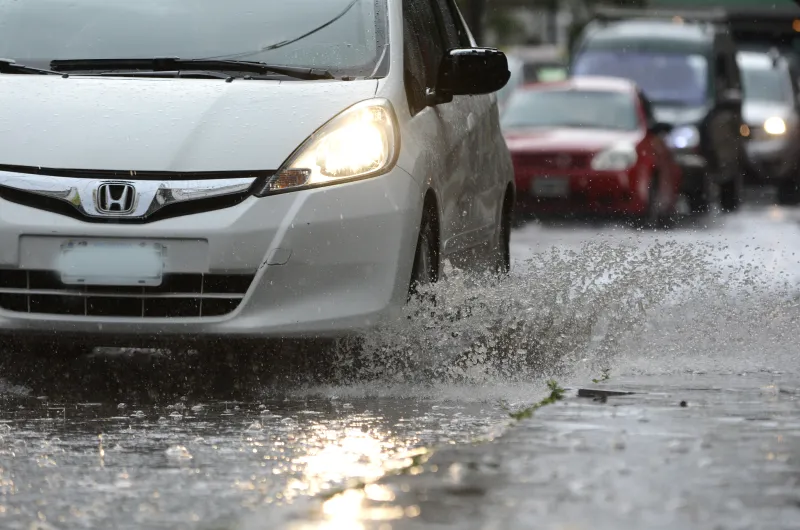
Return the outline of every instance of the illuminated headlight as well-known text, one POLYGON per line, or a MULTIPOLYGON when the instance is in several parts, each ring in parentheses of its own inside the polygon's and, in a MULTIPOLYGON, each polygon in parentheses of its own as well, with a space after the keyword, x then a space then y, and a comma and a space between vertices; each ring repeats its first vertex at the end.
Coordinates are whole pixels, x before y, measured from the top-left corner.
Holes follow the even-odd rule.
POLYGON ((330 121, 305 141, 301 146, 266 183, 254 192, 255 196, 332 184, 376 176, 385 173, 391 169, 397 159, 399 139, 395 116, 390 103, 385 100, 377 99, 360 103, 348 109, 330 121))
POLYGON ((764 129, 768 134, 773 135, 783 135, 786 131, 786 124, 784 120, 778 117, 770 117, 765 121, 764 125, 764 129))
POLYGON ((592 169, 599 171, 621 171, 629 169, 637 162, 638 156, 634 146, 623 142, 601 152, 594 156, 591 162, 592 169))
POLYGON ((700 134, 698 129, 693 126, 680 126, 674 128, 669 134, 666 139, 668 145, 674 149, 691 149, 699 146, 700 142, 700 134))

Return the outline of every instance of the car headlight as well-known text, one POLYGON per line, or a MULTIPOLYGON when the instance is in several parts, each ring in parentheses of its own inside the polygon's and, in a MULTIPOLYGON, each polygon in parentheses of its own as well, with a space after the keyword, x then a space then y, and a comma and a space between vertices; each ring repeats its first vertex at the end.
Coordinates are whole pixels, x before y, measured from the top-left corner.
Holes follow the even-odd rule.
POLYGON ((667 144, 674 149, 691 149, 700 145, 700 134, 698 129, 694 126, 680 126, 674 128, 669 134, 666 139, 667 144))
POLYGON ((770 117, 765 121, 764 125, 764 129, 768 134, 773 135, 783 135, 786 131, 786 124, 784 120, 779 117, 770 117))
POLYGON ((635 146, 627 143, 622 143, 613 146, 601 152, 594 156, 591 162, 592 169, 600 171, 619 171, 626 170, 633 166, 637 161, 638 157, 635 146))
POLYGON ((375 99, 357 104, 344 111, 323 126, 303 143, 287 160, 275 174, 254 189, 254 194, 259 197, 271 194, 315 187, 371 177, 386 173, 395 163, 398 155, 399 137, 395 115, 392 106, 387 100, 375 99))

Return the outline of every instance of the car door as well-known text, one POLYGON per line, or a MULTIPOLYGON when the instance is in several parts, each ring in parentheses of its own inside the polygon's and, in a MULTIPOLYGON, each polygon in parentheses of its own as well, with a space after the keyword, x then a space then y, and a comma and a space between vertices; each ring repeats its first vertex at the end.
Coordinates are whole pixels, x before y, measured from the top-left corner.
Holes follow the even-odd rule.
MULTIPOLYGON (((492 238, 495 232, 502 204, 502 192, 498 192, 499 173, 497 169, 499 165, 493 162, 496 151, 493 144, 502 137, 499 130, 496 95, 480 95, 476 96, 458 96, 453 99, 456 113, 454 121, 449 124, 453 129, 453 133, 461 138, 466 148, 464 155, 466 163, 465 194, 465 206, 469 206, 464 246, 475 246, 492 238)), ((474 43, 453 0, 436 0, 442 27, 448 49, 473 47, 474 43)))
POLYGON ((440 64, 447 50, 447 44, 441 26, 437 0, 403 0, 404 22, 404 76, 410 111, 412 115, 410 123, 417 146, 419 171, 425 171, 424 177, 431 179, 440 203, 440 232, 442 253, 446 256, 469 248, 471 197, 467 190, 469 151, 462 97, 457 97, 451 102, 430 106, 426 102, 426 90, 434 88, 437 80, 440 64))
POLYGON ((676 199, 680 189, 680 168, 674 160, 674 156, 661 135, 652 132, 657 122, 650 101, 640 89, 638 93, 638 100, 645 120, 647 149, 653 154, 654 168, 660 177, 658 195, 661 200, 671 204, 676 199))

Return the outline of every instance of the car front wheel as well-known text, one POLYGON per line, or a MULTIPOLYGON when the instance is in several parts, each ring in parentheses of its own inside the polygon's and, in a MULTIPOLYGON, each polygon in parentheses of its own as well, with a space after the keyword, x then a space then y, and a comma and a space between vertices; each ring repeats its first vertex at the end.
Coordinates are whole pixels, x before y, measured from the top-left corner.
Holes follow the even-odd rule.
POLYGON ((495 249, 495 256, 493 270, 498 274, 508 274, 510 271, 510 235, 512 219, 513 197, 510 191, 505 196, 503 204, 502 211, 495 249))
POLYGON ((435 215, 431 207, 426 207, 423 213, 415 254, 412 271, 410 286, 410 295, 416 295, 421 287, 437 282, 439 278, 439 251, 437 241, 437 235, 434 221, 435 215))
POLYGON ((721 185, 720 190, 720 205, 724 213, 725 212, 734 212, 740 207, 742 199, 743 178, 740 174, 729 181, 721 185))

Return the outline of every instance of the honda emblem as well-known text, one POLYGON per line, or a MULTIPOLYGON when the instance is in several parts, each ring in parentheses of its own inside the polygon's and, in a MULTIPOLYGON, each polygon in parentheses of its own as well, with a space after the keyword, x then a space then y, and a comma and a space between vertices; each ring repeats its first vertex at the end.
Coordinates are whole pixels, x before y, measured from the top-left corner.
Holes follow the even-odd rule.
POLYGON ((136 191, 133 185, 126 183, 116 182, 100 183, 95 194, 95 203, 98 213, 109 215, 125 215, 133 212, 136 205, 136 191))

